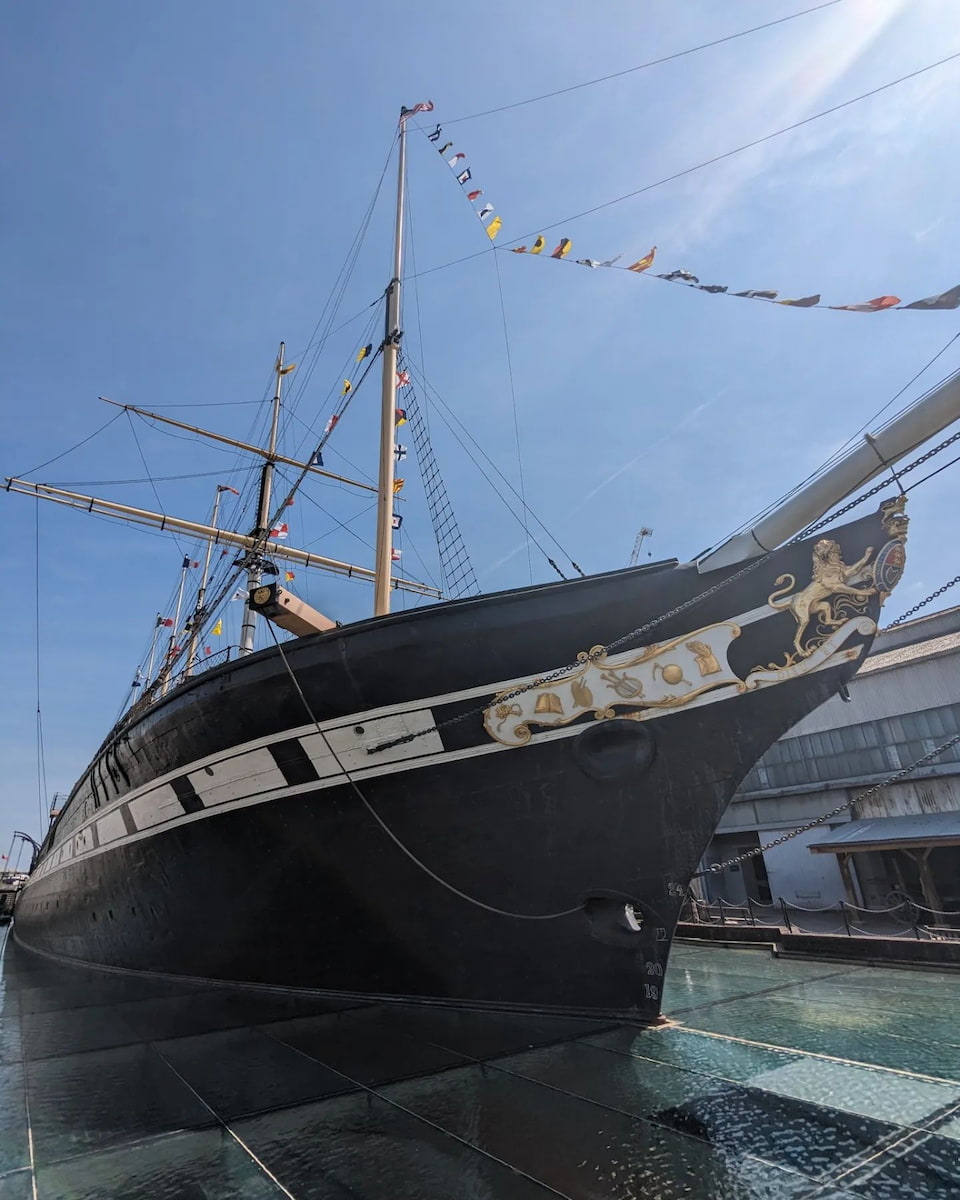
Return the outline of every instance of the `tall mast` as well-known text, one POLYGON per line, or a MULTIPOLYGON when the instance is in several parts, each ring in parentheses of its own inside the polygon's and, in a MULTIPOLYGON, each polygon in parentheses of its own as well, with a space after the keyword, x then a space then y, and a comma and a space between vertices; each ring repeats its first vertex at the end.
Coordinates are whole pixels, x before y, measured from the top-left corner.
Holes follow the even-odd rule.
MULTIPOLYGON (((213 541, 208 539, 204 559, 202 579, 198 591, 194 615, 190 624, 190 635, 185 672, 189 677, 195 664, 199 631, 203 615, 204 603, 208 584, 213 541)), ((221 498, 224 491, 228 489, 223 485, 218 485, 212 512, 210 524, 215 530, 218 526, 218 517, 221 498)))
MULTIPOLYGON (((257 533, 261 536, 268 534, 270 527, 270 509, 272 478, 274 468, 281 397, 285 344, 281 341, 275 367, 276 383, 268 448, 266 460, 262 469, 257 521, 257 533)), ((240 653, 245 654, 253 652, 257 614, 247 602, 240 637, 240 653)), ((248 587, 250 591, 259 586, 262 577, 261 564, 259 557, 251 566, 248 573, 248 587)))
POLYGON ((165 695, 169 687, 170 676, 174 660, 176 656, 176 640, 179 629, 180 616, 187 573, 190 568, 191 561, 189 556, 184 556, 181 568, 181 575, 177 597, 175 614, 171 630, 165 663, 161 671, 162 679, 161 694, 165 695))
POLYGON ((400 302, 403 232, 407 109, 402 109, 399 124, 399 153, 395 234, 392 277, 386 292, 385 334, 382 349, 382 375, 380 453, 378 485, 374 599, 374 614, 379 615, 389 614, 393 548, 392 541, 394 493, 396 384, 398 349, 401 336, 400 321, 400 302))
POLYGON ((156 648, 160 635, 160 631, 163 626, 162 614, 158 613, 157 614, 150 651, 146 676, 147 683, 152 679, 156 648))

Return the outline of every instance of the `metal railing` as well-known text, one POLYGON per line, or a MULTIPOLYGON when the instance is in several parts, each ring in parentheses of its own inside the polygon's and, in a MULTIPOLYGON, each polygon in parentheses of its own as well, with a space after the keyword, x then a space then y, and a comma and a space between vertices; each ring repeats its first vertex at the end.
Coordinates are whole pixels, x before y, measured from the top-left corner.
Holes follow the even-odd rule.
POLYGON ((720 897, 709 903, 690 896, 682 918, 700 924, 778 928, 788 932, 876 937, 906 937, 918 940, 960 940, 960 911, 933 910, 906 897, 886 908, 868 908, 842 901, 818 908, 808 908, 780 898, 766 904, 748 897, 743 903, 731 903, 720 897))

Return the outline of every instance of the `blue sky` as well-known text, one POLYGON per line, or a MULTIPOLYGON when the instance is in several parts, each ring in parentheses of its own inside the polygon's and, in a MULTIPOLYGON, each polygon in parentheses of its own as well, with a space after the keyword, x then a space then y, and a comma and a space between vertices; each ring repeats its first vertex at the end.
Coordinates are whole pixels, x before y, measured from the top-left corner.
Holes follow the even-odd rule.
MULTIPOLYGON (((25 473, 88 435, 111 416, 99 394, 164 412, 241 437, 259 434, 277 342, 309 367, 292 375, 286 446, 293 453, 326 418, 356 347, 366 341, 388 270, 393 181, 386 181, 358 257, 320 357, 305 351, 384 166, 400 105, 425 99, 503 219, 502 243, 560 222, 547 238, 571 237, 574 257, 635 259, 657 243, 659 269, 687 267, 707 281, 853 304, 891 291, 909 302, 960 283, 955 134, 960 121, 960 60, 731 159, 575 221, 566 219, 960 50, 953 0, 851 0, 692 56, 544 101, 469 121, 459 118, 616 71, 804 8, 800 0, 581 5, 494 0, 484 5, 299 2, 136 5, 104 0, 90 5, 15 6, 7 13, 0 62, 4 107, 3 474, 25 473)), ((515 408, 526 500, 586 571, 622 566, 643 523, 655 557, 688 557, 727 533, 824 461, 958 331, 957 312, 862 315, 786 308, 712 296, 629 274, 493 253, 436 148, 418 134, 410 139, 411 224, 405 302, 406 353, 515 487, 519 485, 515 408), (508 332, 513 391, 507 365, 497 267, 508 332)), ((8 496, 0 506, 7 620, 0 719, 0 843, 6 826, 37 830, 34 544, 39 520, 40 662, 48 792, 68 790, 119 710, 159 609, 166 611, 185 543, 8 496)), ((434 445, 484 590, 553 577, 539 551, 528 557, 516 505, 482 479, 433 408, 434 445)), ((204 520, 217 482, 236 482, 234 455, 137 423, 137 439, 166 510, 204 520)), ((946 472, 913 495, 909 572, 893 601, 894 616, 955 573, 956 472, 946 472)), ((96 484, 147 476, 126 416, 36 477, 155 509, 149 483, 96 484)), ((369 565, 374 524, 361 496, 318 484, 291 509, 291 541, 369 565)), ((361 388, 332 442, 326 465, 350 474, 375 471, 376 386, 361 388)), ((412 576, 437 567, 413 454, 405 469, 403 567, 412 576)), ((342 621, 366 615, 372 598, 364 586, 300 573, 297 589, 342 621)), ((907 395, 960 366, 959 340, 907 395)), ((224 639, 235 641, 240 604, 228 612, 224 639)))

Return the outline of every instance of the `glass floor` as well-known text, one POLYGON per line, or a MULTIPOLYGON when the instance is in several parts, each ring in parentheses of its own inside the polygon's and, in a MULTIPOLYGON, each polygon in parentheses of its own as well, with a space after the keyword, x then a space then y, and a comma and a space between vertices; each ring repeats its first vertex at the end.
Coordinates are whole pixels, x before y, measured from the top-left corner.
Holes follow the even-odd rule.
POLYGON ((63 968, 21 950, 6 936, 0 973, 0 1200, 223 1200, 292 1197, 296 1200, 462 1200, 546 1198, 844 1200, 960 1197, 960 975, 772 959, 767 950, 676 945, 668 974, 665 1006, 673 1022, 655 1030, 605 1022, 374 1005, 194 986, 63 968))

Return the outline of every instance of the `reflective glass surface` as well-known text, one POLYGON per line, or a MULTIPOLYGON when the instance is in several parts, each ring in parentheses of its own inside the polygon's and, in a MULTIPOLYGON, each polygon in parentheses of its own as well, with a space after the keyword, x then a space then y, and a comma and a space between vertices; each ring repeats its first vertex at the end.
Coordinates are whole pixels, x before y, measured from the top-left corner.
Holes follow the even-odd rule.
POLYGON ((5 932, 0 975, 0 1200, 258 1200, 269 1197, 389 1200, 567 1197, 585 1200, 780 1200, 939 1200, 960 1195, 960 974, 777 960, 764 950, 677 944, 666 979, 666 1022, 655 1029, 608 1021, 379 1004, 152 979, 63 967, 20 949, 5 932))

